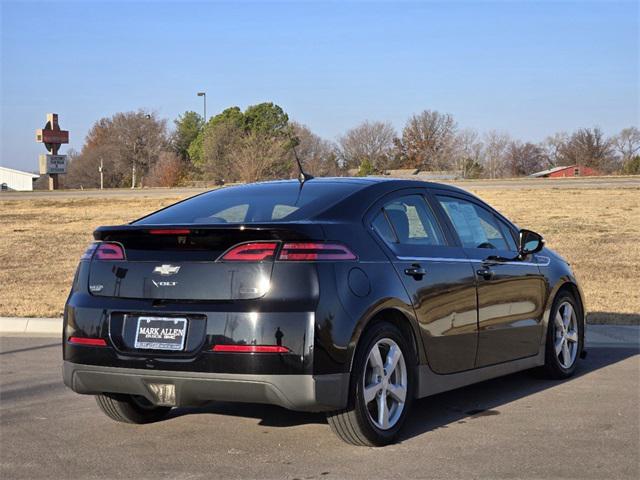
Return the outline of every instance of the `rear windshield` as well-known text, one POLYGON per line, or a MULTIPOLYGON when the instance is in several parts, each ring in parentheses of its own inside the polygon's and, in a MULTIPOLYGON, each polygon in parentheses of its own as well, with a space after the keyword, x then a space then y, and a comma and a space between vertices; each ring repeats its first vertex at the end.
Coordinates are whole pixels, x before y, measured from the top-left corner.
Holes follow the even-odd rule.
POLYGON ((314 183, 310 181, 301 188, 299 182, 291 182, 256 184, 222 188, 186 200, 149 215, 132 223, 136 225, 151 224, 155 225, 168 224, 206 224, 285 222, 303 220, 312 217, 361 188, 362 184, 346 182, 330 182, 314 183))

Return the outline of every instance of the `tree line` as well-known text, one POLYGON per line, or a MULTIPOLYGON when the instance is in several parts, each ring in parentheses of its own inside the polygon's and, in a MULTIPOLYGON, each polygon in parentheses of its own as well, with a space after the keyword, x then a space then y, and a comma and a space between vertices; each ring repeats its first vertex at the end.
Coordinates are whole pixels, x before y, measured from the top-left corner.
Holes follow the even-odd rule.
POLYGON ((571 133, 559 132, 538 143, 514 139, 507 132, 491 131, 482 134, 472 129, 460 128, 452 115, 429 110, 410 116, 400 133, 388 122, 366 121, 347 131, 334 142, 319 137, 306 126, 291 120, 281 107, 272 103, 262 103, 245 108, 229 107, 206 121, 197 112, 186 111, 173 121, 173 128, 169 128, 167 120, 145 111, 126 112, 100 119, 92 126, 80 151, 70 153, 69 169, 63 183, 68 188, 95 188, 100 186, 100 166, 105 187, 169 186, 253 181, 296 177, 297 173, 296 155, 308 173, 319 176, 387 174, 390 170, 453 171, 462 178, 494 178, 523 176, 557 166, 579 164, 591 167, 605 174, 640 174, 640 130, 633 125, 608 138, 599 127, 579 129, 571 133))

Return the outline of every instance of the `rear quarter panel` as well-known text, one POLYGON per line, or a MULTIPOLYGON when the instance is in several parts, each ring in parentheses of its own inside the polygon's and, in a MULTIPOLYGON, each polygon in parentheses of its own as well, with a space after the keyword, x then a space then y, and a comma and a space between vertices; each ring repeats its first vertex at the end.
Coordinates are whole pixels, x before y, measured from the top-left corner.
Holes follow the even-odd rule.
MULTIPOLYGON (((419 339, 419 331, 409 296, 402 285, 392 264, 360 222, 339 222, 324 225, 326 237, 329 241, 336 240, 347 244, 358 256, 358 261, 319 264, 320 300, 316 314, 316 342, 314 356, 314 373, 349 372, 358 342, 365 328, 376 315, 385 310, 398 312, 405 318, 414 335, 414 339, 419 339)), ((421 341, 416 341, 418 360, 422 363, 426 361, 421 341)))

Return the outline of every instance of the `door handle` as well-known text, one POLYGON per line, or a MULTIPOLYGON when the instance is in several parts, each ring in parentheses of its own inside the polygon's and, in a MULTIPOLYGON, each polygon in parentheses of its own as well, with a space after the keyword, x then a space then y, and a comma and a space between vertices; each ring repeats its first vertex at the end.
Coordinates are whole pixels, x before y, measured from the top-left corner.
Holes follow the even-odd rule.
POLYGON ((486 280, 488 280, 493 276, 494 272, 490 269, 486 267, 483 267, 479 269, 478 268, 477 273, 478 275, 486 280))
POLYGON ((427 273, 426 269, 422 268, 419 264, 413 264, 410 268, 406 268, 404 271, 405 274, 413 277, 417 280, 419 280, 427 273))

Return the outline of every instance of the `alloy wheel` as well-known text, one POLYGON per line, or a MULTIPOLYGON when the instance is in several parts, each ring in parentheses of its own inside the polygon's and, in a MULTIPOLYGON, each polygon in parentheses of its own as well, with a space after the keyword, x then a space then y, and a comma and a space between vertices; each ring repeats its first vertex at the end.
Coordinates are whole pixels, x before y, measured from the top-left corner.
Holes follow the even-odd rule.
POLYGON ((388 338, 382 338, 375 343, 369 353, 363 379, 364 400, 370 421, 378 428, 382 430, 387 430, 393 427, 399 420, 404 409, 407 393, 407 368, 402 351, 396 342, 388 338))
POLYGON ((570 302, 563 302, 558 308, 554 319, 555 327, 555 336, 554 341, 555 351, 558 361, 563 368, 568 369, 573 365, 576 359, 578 350, 579 342, 578 326, 577 317, 574 308, 570 302))

